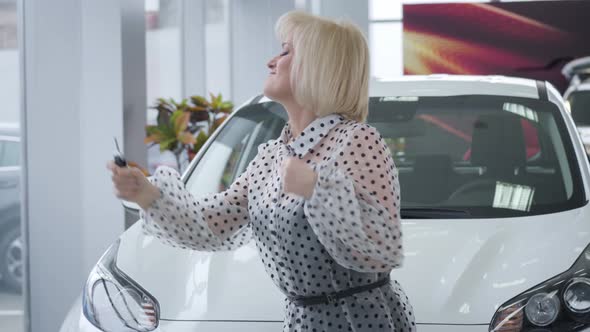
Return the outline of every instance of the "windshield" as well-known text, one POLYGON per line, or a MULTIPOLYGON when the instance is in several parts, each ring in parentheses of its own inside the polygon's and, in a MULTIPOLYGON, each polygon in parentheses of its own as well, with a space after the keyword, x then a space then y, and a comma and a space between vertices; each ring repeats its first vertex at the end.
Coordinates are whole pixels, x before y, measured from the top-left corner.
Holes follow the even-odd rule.
POLYGON ((571 114, 574 121, 577 125, 581 125, 590 126, 590 90, 586 91, 583 90, 574 92, 568 97, 568 101, 570 105, 571 114))
MULTIPOLYGON (((387 97, 371 98, 368 123, 377 128, 388 144, 399 172, 402 211, 434 211, 427 218, 449 218, 449 212, 461 212, 452 217, 489 218, 531 215, 557 212, 583 206, 585 200, 574 151, 559 111, 553 103, 523 98, 471 95, 446 97, 387 97)), ((208 148, 189 177, 187 186, 195 195, 224 190, 246 167, 248 163, 256 154, 258 145, 279 136, 288 116, 279 104, 268 102, 243 108, 234 115, 208 148)))

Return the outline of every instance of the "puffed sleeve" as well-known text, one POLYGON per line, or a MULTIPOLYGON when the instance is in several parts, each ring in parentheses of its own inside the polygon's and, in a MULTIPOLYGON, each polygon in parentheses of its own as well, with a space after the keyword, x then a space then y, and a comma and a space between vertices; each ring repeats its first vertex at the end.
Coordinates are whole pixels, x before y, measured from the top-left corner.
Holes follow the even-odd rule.
POLYGON ((198 197, 194 197, 186 188, 179 175, 175 170, 168 167, 159 167, 149 181, 160 189, 161 197, 154 202, 147 210, 140 210, 140 216, 144 221, 142 227, 146 234, 153 235, 174 247, 205 251, 212 251, 233 250, 247 243, 251 237, 251 230, 249 226, 248 195, 248 183, 253 169, 257 167, 258 155, 249 165, 246 170, 236 179, 226 191, 198 197))
POLYGON ((348 141, 343 143, 342 148, 331 156, 330 161, 316 169, 318 177, 312 196, 304 203, 304 210, 309 222, 319 240, 336 262, 347 268, 362 272, 387 272, 393 268, 401 266, 403 258, 399 206, 400 199, 398 173, 387 145, 376 129, 365 124, 360 124, 349 136, 348 141))

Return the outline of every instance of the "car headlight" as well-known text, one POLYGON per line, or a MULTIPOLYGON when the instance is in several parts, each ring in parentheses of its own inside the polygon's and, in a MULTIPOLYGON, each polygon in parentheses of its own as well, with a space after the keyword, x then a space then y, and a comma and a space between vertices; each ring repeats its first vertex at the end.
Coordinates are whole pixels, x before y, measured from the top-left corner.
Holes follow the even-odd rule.
POLYGON ((590 327, 590 244, 580 256, 569 270, 538 285, 526 291, 503 304, 496 312, 489 327, 489 331, 515 332, 534 331, 579 331, 590 327))
POLYGON ((580 278, 573 278, 565 289, 563 297, 566 306, 573 315, 579 316, 580 320, 585 320, 586 322, 590 322, 590 279, 585 277, 580 278))
POLYGON ((111 332, 154 331, 159 325, 159 304, 155 298, 116 267, 116 259, 120 241, 118 239, 104 254, 91 272, 86 284, 83 294, 83 312, 86 318, 95 326, 105 332, 111 332))
POLYGON ((530 322, 537 326, 545 326, 549 325, 555 321, 559 313, 560 304, 559 300, 555 294, 555 292, 550 294, 544 293, 539 293, 534 295, 530 298, 525 306, 525 310, 526 316, 530 322))

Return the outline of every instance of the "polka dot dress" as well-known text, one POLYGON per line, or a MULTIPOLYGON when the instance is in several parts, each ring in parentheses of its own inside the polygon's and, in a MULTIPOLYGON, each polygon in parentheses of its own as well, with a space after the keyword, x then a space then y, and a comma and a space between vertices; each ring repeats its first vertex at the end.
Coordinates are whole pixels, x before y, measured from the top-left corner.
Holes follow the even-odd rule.
MULTIPOLYGON (((333 114, 315 120, 297 137, 293 139, 288 123, 279 137, 259 146, 258 153, 241 176, 224 192, 195 198, 186 190, 177 172, 169 168, 160 167, 150 181, 161 189, 162 196, 146 211, 141 211, 144 231, 173 246, 206 251, 231 250, 245 244, 253 238, 267 272, 276 285, 284 294, 294 296, 315 296, 369 284, 389 276, 392 269, 400 266, 403 259, 402 236, 399 212, 400 196, 398 174, 387 146, 375 128, 333 114), (280 171, 283 160, 292 156, 305 160, 318 176, 313 195, 308 199, 282 191, 280 171)), ((284 331, 415 331, 415 322, 411 306, 400 285, 395 280, 386 285, 326 304, 299 306, 285 299, 284 331)))

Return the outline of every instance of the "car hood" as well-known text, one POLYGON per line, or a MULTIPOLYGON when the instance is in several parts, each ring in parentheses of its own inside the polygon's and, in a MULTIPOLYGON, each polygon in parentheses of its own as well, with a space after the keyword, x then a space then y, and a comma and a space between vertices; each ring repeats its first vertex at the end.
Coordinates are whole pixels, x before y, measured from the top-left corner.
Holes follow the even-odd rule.
MULTIPOLYGON (((394 270, 390 276, 400 282, 410 299, 418 323, 459 324, 488 324, 496 309, 506 301, 526 290, 568 269, 587 245, 590 233, 590 215, 587 204, 585 208, 540 216, 498 219, 422 220, 406 220, 403 224, 406 259, 402 268, 394 270)), ((232 252, 207 253, 173 248, 166 246, 153 237, 142 234, 141 226, 137 223, 122 236, 117 260, 118 267, 156 297, 161 305, 161 318, 173 320, 238 320, 281 321, 284 307, 283 297, 266 274, 253 242, 232 252)))

